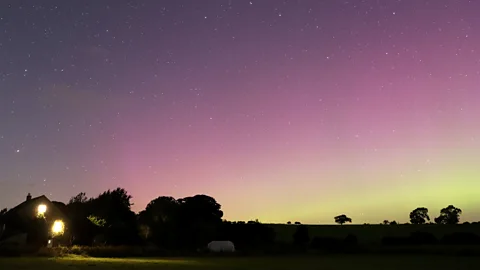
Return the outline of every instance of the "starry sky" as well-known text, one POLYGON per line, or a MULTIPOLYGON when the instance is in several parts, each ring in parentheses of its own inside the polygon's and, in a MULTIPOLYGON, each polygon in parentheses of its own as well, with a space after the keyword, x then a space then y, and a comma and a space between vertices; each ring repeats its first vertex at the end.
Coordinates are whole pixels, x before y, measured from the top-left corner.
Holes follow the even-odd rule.
POLYGON ((426 206, 435 217, 441 208, 451 204, 463 210, 462 220, 480 221, 480 16, 480 1, 456 0, 204 0, 85 1, 19 0, 0 2, 0 207, 12 207, 24 200, 29 191, 35 196, 45 194, 52 200, 65 201, 82 191, 93 197, 108 189, 123 187, 133 196, 134 210, 140 212, 150 200, 162 195, 180 197, 205 193, 217 199, 229 220, 258 219, 263 222, 333 223, 334 215, 347 214, 356 223, 378 223, 385 219, 406 222, 410 211, 419 206, 426 206))

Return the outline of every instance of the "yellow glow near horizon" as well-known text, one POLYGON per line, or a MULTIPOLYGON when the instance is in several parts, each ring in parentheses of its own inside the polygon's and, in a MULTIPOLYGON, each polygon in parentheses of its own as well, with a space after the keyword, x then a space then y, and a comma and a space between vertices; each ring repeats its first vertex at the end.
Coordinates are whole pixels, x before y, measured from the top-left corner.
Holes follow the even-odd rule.
POLYGON ((40 204, 37 209, 37 215, 40 216, 44 216, 44 214, 45 214, 47 210, 47 206, 43 204, 40 204))
POLYGON ((56 220, 53 225, 52 228, 52 233, 55 235, 63 235, 65 228, 64 222, 60 220, 56 220))

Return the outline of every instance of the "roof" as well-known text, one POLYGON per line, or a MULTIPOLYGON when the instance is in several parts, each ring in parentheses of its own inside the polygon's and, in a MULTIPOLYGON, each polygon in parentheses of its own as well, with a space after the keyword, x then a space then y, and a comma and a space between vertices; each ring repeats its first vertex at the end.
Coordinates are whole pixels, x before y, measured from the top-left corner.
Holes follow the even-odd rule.
POLYGON ((44 200, 51 201, 44 195, 29 199, 31 200, 28 200, 24 201, 18 205, 13 208, 10 209, 5 213, 4 218, 6 218, 10 217, 22 209, 23 209, 29 206, 32 206, 32 204, 36 204, 40 202, 41 201, 46 201, 44 200))
POLYGON ((66 217, 65 213, 64 213, 51 201, 44 195, 42 195, 23 202, 6 212, 2 218, 4 222, 10 219, 15 217, 19 217, 23 220, 26 218, 25 213, 28 213, 30 211, 35 211, 39 204, 47 204, 50 211, 56 214, 61 216, 66 217))

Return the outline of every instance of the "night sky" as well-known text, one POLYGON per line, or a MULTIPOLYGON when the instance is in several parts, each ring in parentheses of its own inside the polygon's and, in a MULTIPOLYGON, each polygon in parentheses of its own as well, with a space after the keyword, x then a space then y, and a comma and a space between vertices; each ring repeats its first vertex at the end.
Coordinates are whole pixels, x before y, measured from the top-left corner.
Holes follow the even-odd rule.
POLYGON ((217 199, 229 220, 258 219, 263 222, 333 223, 334 215, 347 214, 356 223, 379 223, 385 219, 406 222, 410 211, 419 206, 426 206, 435 217, 441 208, 451 204, 463 209, 462 221, 480 219, 480 1, 456 0, 264 0, 76 1, 0 1, 0 207, 12 207, 24 200, 29 191, 35 196, 44 194, 52 200, 65 201, 82 191, 91 196, 121 186, 132 194, 135 212, 142 210, 149 201, 161 195, 181 197, 205 193, 217 199))

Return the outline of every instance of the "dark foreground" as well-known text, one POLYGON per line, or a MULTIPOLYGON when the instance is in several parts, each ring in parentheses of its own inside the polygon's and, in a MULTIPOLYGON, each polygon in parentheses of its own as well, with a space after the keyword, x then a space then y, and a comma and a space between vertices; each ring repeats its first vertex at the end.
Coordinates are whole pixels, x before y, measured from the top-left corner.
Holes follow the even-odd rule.
POLYGON ((377 269, 382 270, 387 269, 391 270, 442 269, 479 269, 480 257, 419 256, 407 256, 403 255, 393 256, 381 256, 337 255, 335 256, 303 257, 296 257, 230 258, 172 259, 111 259, 78 257, 56 258, 0 258, 0 269, 45 270, 70 269, 80 270, 93 269, 140 269, 144 270, 185 269, 199 270, 213 269, 262 270, 267 269, 304 270, 338 270, 377 269))

